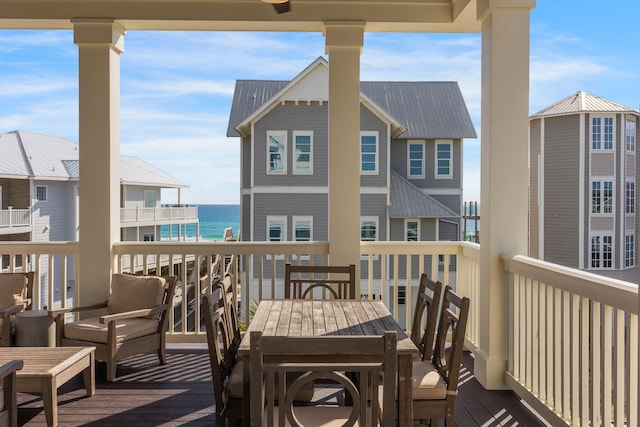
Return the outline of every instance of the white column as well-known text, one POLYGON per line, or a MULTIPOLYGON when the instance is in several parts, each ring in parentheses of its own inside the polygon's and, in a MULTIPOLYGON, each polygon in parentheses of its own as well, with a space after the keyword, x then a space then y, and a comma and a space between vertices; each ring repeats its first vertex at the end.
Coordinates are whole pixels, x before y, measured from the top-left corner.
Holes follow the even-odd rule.
POLYGON ((479 349, 476 355, 474 373, 482 385, 488 389, 504 389, 504 374, 507 368, 508 342, 508 287, 507 278, 499 258, 501 254, 527 254, 528 240, 527 228, 528 214, 528 118, 529 84, 529 43, 530 9, 535 7, 535 0, 519 0, 511 1, 489 0, 478 4, 478 15, 482 22, 481 178, 481 207, 482 211, 479 306, 480 326, 479 349))
POLYGON ((330 263, 343 265, 354 264, 359 268, 360 260, 360 85, 360 55, 363 44, 364 22, 330 22, 325 25, 326 52, 329 57, 329 129, 328 133, 329 143, 329 193, 328 197, 329 249, 330 263))
POLYGON ((79 282, 80 304, 93 303, 106 299, 109 293, 110 278, 112 271, 111 252, 113 242, 118 241, 120 232, 120 216, 119 212, 120 194, 120 69, 119 54, 123 52, 124 28, 110 20, 74 20, 74 42, 78 45, 79 55, 79 157, 80 179, 80 237, 79 242, 81 258, 79 268, 79 282))

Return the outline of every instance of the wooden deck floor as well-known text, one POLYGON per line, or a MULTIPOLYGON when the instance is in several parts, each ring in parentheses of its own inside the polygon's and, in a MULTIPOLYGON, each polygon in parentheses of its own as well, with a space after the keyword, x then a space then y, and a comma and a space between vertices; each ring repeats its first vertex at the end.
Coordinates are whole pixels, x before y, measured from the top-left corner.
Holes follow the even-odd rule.
MULTIPOLYGON (((208 358, 205 347, 172 347, 168 353, 168 365, 159 367, 155 354, 137 356, 126 360, 118 366, 118 380, 113 383, 106 382, 105 364, 97 363, 96 372, 96 395, 90 398, 86 397, 81 376, 59 389, 59 426, 106 426, 214 426, 214 407, 208 358)), ((544 425, 509 391, 490 392, 483 389, 471 373, 473 358, 467 354, 462 374, 455 422, 459 427, 487 426, 530 426, 535 427, 544 425)), ((35 426, 46 425, 41 396, 19 393, 18 425, 35 426)))

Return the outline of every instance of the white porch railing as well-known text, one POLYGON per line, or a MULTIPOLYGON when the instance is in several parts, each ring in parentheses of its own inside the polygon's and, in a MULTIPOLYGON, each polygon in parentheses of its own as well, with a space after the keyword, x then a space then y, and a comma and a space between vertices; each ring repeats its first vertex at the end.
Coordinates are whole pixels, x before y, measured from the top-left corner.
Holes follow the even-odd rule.
POLYGON ((198 217, 198 207, 160 207, 150 208, 138 207, 120 208, 121 224, 144 223, 152 224, 172 222, 189 221, 197 221, 198 217))
POLYGON ((4 210, 0 210, 0 228, 22 227, 31 225, 31 213, 30 209, 15 209, 12 208, 4 210))
POLYGON ((574 426, 638 426, 638 286, 522 256, 503 256, 505 268, 509 274, 510 340, 509 368, 506 377, 508 385, 529 402, 545 419, 574 426))
MULTIPOLYGON (((551 423, 587 426, 637 426, 638 328, 637 286, 521 256, 503 257, 509 287, 509 365, 505 381, 551 423)), ((282 277, 284 262, 324 264, 328 263, 328 242, 301 243, 231 242, 210 243, 122 242, 113 245, 113 271, 140 271, 150 273, 160 267, 162 273, 178 274, 180 281, 168 339, 174 342, 203 342, 205 338, 200 320, 199 293, 207 289, 211 277, 226 270, 237 274, 243 314, 245 320, 252 301, 282 295, 282 277)), ((467 345, 474 350, 478 341, 479 245, 465 242, 362 242, 361 247, 361 291, 363 298, 382 298, 400 323, 412 318, 413 297, 422 270, 451 286, 459 293, 470 297, 472 303, 467 331, 467 345)), ((78 244, 65 242, 40 244, 8 242, 0 244, 3 271, 27 269, 36 271, 35 307, 69 306, 75 303, 80 290, 75 289, 75 279, 78 275, 78 244)))

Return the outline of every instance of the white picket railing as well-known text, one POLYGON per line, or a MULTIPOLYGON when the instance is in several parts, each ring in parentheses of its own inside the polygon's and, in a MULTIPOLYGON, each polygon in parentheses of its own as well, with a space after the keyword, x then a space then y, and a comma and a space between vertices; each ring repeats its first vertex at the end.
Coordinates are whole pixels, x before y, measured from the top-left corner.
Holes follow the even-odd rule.
POLYGON ((510 348, 507 382, 519 395, 527 400, 545 419, 574 426, 638 426, 638 286, 633 284, 521 256, 503 256, 505 268, 509 274, 510 295, 509 300, 510 348))
MULTIPOLYGON (((551 423, 584 426, 637 426, 638 384, 638 289, 635 285, 525 257, 504 255, 502 259, 507 273, 509 293, 509 363, 505 381, 551 423)), ((236 275, 245 320, 254 300, 282 296, 284 262, 327 264, 329 247, 327 242, 268 243, 264 242, 177 243, 159 242, 118 242, 113 247, 113 271, 161 272, 179 275, 179 285, 168 340, 175 342, 203 342, 205 338, 200 320, 199 294, 211 283, 211 277, 226 270, 236 275)), ((467 330, 467 347, 473 350, 477 348, 479 332, 479 245, 465 242, 363 242, 361 246, 360 281, 362 298, 382 298, 400 323, 412 318, 413 298, 422 271, 451 286, 459 293, 470 297, 472 302, 467 330)), ((37 243, 2 242, 0 246, 3 271, 18 271, 25 269, 36 271, 35 308, 77 304, 75 288, 79 261, 78 243, 65 242, 37 243)))

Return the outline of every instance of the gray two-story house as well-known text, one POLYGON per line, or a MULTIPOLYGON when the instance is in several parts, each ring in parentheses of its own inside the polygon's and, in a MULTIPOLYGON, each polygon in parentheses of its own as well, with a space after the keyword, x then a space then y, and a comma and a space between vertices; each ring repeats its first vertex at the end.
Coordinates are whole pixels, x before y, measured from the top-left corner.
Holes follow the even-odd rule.
MULTIPOLYGON (((360 228, 362 240, 458 240, 461 236, 462 177, 463 139, 477 137, 457 82, 361 82, 361 107, 360 164, 361 184, 361 219, 360 228)), ((326 241, 328 235, 328 62, 321 56, 290 81, 260 80, 237 80, 227 135, 241 138, 241 239, 247 241, 326 241)))
POLYGON ((580 90, 530 116, 530 256, 551 262, 637 283, 637 204, 636 191, 639 168, 636 144, 638 137, 638 111, 580 90))

